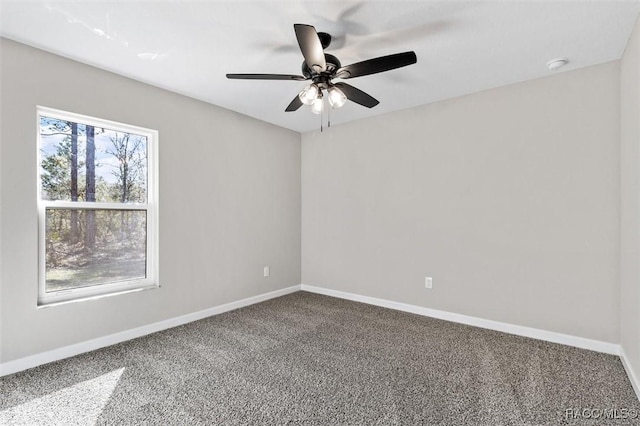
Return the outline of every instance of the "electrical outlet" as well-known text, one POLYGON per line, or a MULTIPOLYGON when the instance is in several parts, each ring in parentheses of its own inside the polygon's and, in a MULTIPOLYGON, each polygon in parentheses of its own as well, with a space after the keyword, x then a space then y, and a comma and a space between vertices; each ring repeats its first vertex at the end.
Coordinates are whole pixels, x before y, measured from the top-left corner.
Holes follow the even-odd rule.
POLYGON ((263 273, 264 277, 269 277, 270 273, 270 268, 269 266, 265 266, 263 269, 263 273))
POLYGON ((425 288, 430 289, 432 288, 432 277, 425 277, 425 288))

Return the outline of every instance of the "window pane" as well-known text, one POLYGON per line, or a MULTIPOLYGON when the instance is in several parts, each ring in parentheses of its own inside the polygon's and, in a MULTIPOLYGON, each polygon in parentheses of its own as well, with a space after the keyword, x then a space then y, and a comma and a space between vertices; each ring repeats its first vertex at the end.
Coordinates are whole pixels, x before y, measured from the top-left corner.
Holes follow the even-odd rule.
POLYGON ((41 152, 41 179, 42 199, 47 200, 112 202, 127 203, 146 203, 147 196, 148 142, 145 136, 48 117, 40 116, 41 152))
POLYGON ((146 278, 146 210, 105 210, 63 209, 46 208, 45 253, 45 291, 47 292, 146 278))

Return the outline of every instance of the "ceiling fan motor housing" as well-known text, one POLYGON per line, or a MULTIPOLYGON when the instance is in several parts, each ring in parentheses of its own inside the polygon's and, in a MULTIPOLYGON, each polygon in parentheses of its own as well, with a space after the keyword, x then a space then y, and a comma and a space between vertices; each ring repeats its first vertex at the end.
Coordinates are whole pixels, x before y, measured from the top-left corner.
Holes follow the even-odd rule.
POLYGON ((341 62, 333 55, 325 53, 326 68, 324 72, 318 73, 308 67, 306 61, 303 61, 301 68, 304 77, 312 79, 316 82, 316 79, 325 81, 330 79, 334 77, 335 71, 341 68, 341 62))

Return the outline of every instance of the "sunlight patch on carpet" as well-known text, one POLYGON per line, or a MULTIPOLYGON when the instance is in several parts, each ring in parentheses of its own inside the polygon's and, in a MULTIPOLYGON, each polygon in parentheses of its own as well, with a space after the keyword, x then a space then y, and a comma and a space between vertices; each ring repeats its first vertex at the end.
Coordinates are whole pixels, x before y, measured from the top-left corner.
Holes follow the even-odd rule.
POLYGON ((17 406, 0 411, 0 424, 5 425, 94 425, 116 387, 125 368, 121 368, 95 378, 75 384, 52 393, 32 400, 17 406))

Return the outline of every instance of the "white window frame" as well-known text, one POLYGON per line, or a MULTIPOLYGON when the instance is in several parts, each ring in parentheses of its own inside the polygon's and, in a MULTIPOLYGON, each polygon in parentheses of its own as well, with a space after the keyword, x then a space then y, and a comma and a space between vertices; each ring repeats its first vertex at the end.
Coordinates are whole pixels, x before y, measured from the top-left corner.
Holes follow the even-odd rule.
POLYGON ((91 299, 104 296, 159 287, 158 276, 158 263, 159 259, 158 242, 159 229, 158 224, 158 132, 154 130, 69 112, 37 105, 36 126, 38 136, 37 147, 37 183, 38 229, 39 277, 38 306, 43 306, 73 301, 91 299), (147 203, 109 203, 77 201, 51 201, 42 199, 42 166, 40 120, 41 116, 53 118, 147 137, 147 203), (64 209, 107 210, 146 210, 146 269, 145 278, 128 280, 50 292, 46 293, 46 208, 64 209))

